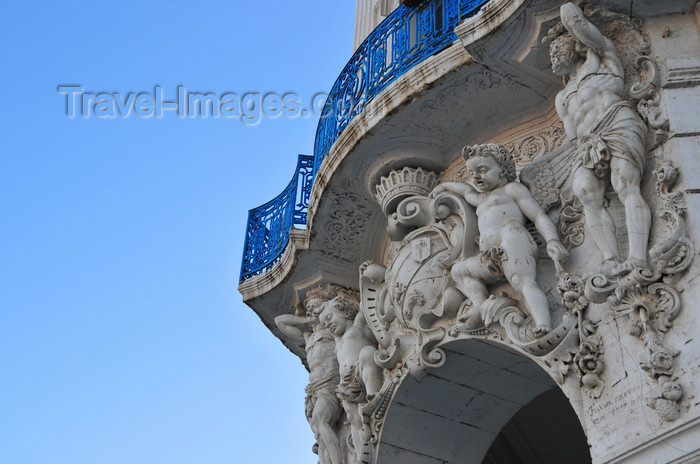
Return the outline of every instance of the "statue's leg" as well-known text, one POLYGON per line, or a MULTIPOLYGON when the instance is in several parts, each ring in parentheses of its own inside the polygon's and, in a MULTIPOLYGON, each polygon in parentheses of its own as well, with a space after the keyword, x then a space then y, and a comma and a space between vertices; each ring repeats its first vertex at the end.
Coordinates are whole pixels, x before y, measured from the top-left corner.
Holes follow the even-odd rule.
POLYGON ((359 364, 360 374, 365 387, 368 399, 372 399, 381 389, 383 382, 383 371, 376 363, 374 359, 374 355, 377 351, 375 347, 369 345, 362 348, 359 355, 359 364))
POLYGON ((611 183, 624 206, 629 248, 628 258, 619 269, 619 273, 629 271, 636 267, 647 267, 647 250, 651 220, 651 216, 649 206, 642 196, 640 191, 641 173, 637 165, 623 158, 613 157, 611 161, 611 183))
POLYGON ((316 402, 311 420, 319 446, 319 454, 320 464, 342 464, 342 458, 339 438, 335 432, 333 427, 337 419, 334 412, 337 409, 332 406, 329 399, 323 397, 319 397, 316 402))
POLYGON ((602 272, 608 274, 618 265, 618 251, 614 221, 605 207, 605 180, 594 175, 592 171, 580 166, 575 172, 573 178, 573 190, 575 195, 580 201, 583 207, 586 230, 601 253, 603 259, 602 272))
POLYGON ((363 429, 363 424, 360 412, 359 411, 359 405, 349 401, 350 400, 343 400, 342 403, 344 409, 347 415, 351 428, 351 434, 356 462, 360 462, 361 455, 364 442, 363 429))
POLYGON ((535 334, 543 334, 551 331, 551 318, 548 300, 536 281, 536 258, 537 248, 528 232, 518 223, 513 223, 513 227, 505 225, 501 232, 502 241, 501 246, 505 251, 507 258, 501 264, 505 277, 515 290, 522 295, 526 308, 535 321, 535 334))
POLYGON ((322 451, 320 443, 320 434, 317 426, 317 422, 314 418, 314 414, 316 399, 316 395, 312 393, 308 393, 305 399, 305 415, 316 440, 316 442, 313 446, 313 451, 319 455, 320 464, 323 464, 322 451))
POLYGON ((465 314, 460 314, 460 319, 472 317, 479 314, 478 310, 481 305, 488 297, 488 290, 484 282, 485 275, 482 269, 479 257, 475 256, 462 261, 455 262, 451 270, 451 274, 456 286, 472 303, 471 309, 465 314))

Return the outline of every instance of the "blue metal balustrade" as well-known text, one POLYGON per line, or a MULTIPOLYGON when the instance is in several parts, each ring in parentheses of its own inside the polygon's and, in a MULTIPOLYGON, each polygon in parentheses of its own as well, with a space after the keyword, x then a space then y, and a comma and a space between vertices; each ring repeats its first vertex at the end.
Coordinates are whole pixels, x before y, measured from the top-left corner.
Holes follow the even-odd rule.
POLYGON ((401 5, 375 29, 369 35, 356 51, 333 85, 322 112, 315 139, 314 154, 314 175, 340 134, 374 97, 400 76, 417 64, 447 47, 457 39, 453 30, 462 20, 475 14, 489 0, 434 0, 424 2, 415 9, 401 5))
POLYGON ((241 270, 241 281, 266 271, 278 260, 288 243, 290 230, 293 225, 305 225, 307 220, 308 205, 313 179, 313 156, 299 155, 295 175, 283 192, 274 199, 263 205, 249 211, 241 270))
POLYGON ((291 226, 306 223, 309 199, 314 177, 324 158, 341 133, 374 97, 400 76, 417 64, 446 48, 457 39, 453 29, 462 20, 475 14, 488 0, 428 0, 415 7, 399 6, 377 28, 373 30, 352 56, 332 87, 322 112, 316 134, 313 157, 300 155, 295 176, 285 190, 272 201, 249 211, 240 282, 264 272, 278 261, 288 242, 291 226))

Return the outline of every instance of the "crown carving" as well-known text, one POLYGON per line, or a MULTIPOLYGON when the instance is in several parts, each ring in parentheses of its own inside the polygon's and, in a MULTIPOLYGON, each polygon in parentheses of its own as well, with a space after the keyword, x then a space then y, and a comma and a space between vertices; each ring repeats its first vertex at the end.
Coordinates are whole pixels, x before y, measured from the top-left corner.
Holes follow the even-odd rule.
POLYGON ((376 190, 375 197, 386 215, 389 215, 396 211, 397 205, 404 199, 410 196, 418 195, 427 196, 432 190, 437 182, 437 174, 431 171, 424 170, 421 168, 412 168, 406 167, 400 170, 393 170, 387 176, 381 177, 380 181, 376 186, 376 190))

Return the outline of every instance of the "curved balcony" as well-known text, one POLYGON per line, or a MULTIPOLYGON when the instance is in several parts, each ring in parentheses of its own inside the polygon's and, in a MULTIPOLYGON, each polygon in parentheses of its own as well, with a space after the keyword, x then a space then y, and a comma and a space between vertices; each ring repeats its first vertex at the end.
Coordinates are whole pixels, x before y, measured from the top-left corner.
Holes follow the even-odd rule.
POLYGON ((288 244, 290 228, 294 225, 306 225, 309 198, 313 181, 313 169, 314 161, 312 156, 304 155, 299 155, 294 177, 283 191, 274 199, 256 208, 249 210, 240 279, 241 282, 251 277, 264 272, 276 263, 288 244))
POLYGON ((290 230, 294 224, 305 224, 309 198, 314 177, 325 157, 342 132, 370 101, 399 77, 427 58, 445 49, 457 39, 453 29, 464 19, 474 15, 490 0, 429 0, 416 7, 399 6, 378 27, 374 29, 355 52, 333 85, 321 115, 315 138, 314 155, 300 158, 294 178, 284 191, 272 201, 249 211, 240 280, 242 282, 271 268, 279 259, 288 243, 290 230))

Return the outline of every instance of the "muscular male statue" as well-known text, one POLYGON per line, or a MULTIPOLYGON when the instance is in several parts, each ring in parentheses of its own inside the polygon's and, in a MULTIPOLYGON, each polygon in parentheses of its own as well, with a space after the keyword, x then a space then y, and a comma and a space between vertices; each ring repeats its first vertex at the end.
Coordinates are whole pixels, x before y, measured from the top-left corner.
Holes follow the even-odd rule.
POLYGON ((565 78, 566 84, 556 97, 556 109, 563 123, 567 136, 576 142, 577 152, 573 167, 573 190, 583 206, 587 231, 602 254, 602 272, 609 275, 621 275, 635 268, 647 266, 647 247, 651 220, 649 208, 639 190, 645 162, 647 133, 646 126, 630 102, 624 100, 624 70, 614 46, 584 15, 580 8, 571 3, 565 3, 560 10, 562 23, 567 32, 555 38, 549 47, 553 73, 565 78), (623 262, 619 262, 614 223, 606 207, 605 194, 608 178, 624 207, 629 248, 628 258, 623 262))
POLYGON ((340 382, 337 391, 350 423, 356 462, 360 462, 362 446, 368 437, 362 415, 362 406, 368 405, 379 394, 383 381, 383 370, 374 362, 374 355, 377 350, 375 338, 354 300, 342 294, 329 301, 323 302, 319 317, 320 322, 328 328, 335 340, 335 352, 339 365, 340 382))
POLYGON ((335 341, 327 327, 320 323, 318 316, 324 302, 331 300, 337 296, 337 291, 330 285, 316 287, 307 293, 304 306, 306 312, 305 316, 288 314, 281 315, 275 318, 276 325, 296 342, 305 349, 307 362, 309 369, 309 383, 305 390, 307 394, 305 408, 307 418, 317 441, 319 460, 320 464, 343 464, 339 437, 334 428, 340 417, 341 411, 340 401, 336 395, 336 390, 340 382, 339 367, 335 351, 335 341))

